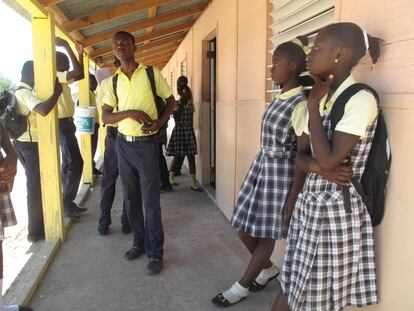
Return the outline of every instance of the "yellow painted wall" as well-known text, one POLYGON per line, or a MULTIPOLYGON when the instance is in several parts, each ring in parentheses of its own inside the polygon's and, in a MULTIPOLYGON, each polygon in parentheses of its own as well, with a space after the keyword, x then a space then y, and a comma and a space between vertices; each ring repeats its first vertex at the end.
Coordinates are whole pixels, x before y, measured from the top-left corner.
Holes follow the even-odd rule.
POLYGON ((414 6, 411 0, 386 1, 370 0, 337 0, 336 7, 336 17, 338 21, 352 21, 357 23, 370 34, 382 38, 385 42, 380 60, 371 72, 369 60, 366 60, 354 71, 359 80, 369 83, 379 91, 381 99, 381 104, 387 123, 393 158, 386 204, 386 213, 383 223, 376 229, 376 248, 380 304, 366 309, 378 311, 414 311, 414 300, 412 294, 414 286, 414 228, 413 224, 414 214, 414 205, 412 195, 412 177, 414 173, 413 159, 414 151, 413 127, 414 121, 414 22, 414 6))

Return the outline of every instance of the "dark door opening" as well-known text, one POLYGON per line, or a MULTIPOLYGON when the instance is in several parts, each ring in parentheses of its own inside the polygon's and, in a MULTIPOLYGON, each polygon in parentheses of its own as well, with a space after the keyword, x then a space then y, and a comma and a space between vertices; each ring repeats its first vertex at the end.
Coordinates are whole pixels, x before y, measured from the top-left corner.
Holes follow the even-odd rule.
POLYGON ((216 41, 216 37, 215 39, 210 40, 207 54, 209 61, 209 92, 210 114, 210 184, 214 190, 216 186, 216 56, 217 52, 216 41))

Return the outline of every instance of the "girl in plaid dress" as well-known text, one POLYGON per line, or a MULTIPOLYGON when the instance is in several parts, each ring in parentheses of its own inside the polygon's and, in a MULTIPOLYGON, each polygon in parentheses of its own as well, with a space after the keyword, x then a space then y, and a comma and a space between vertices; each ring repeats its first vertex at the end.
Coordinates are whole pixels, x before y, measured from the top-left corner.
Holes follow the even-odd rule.
POLYGON ((193 125, 194 106, 192 102, 192 94, 190 89, 188 86, 188 79, 184 76, 180 76, 177 80, 177 91, 180 96, 174 116, 176 124, 172 132, 170 140, 168 144, 166 155, 169 156, 175 156, 171 164, 170 175, 170 183, 173 185, 177 185, 175 181, 175 173, 178 167, 177 166, 182 164, 185 157, 187 157, 189 164, 189 168, 192 182, 191 185, 191 189, 197 191, 202 191, 196 179, 195 155, 197 154, 197 145, 193 125))
POLYGON ((377 303, 377 292, 373 238, 373 231, 369 214, 359 194, 348 182, 352 176, 360 179, 364 170, 374 135, 378 110, 375 96, 367 91, 363 90, 354 95, 346 104, 344 115, 335 128, 331 128, 330 111, 339 95, 356 81, 351 77, 351 70, 368 51, 374 64, 379 56, 380 40, 370 36, 354 23, 337 23, 326 27, 317 35, 313 49, 309 56, 308 67, 316 82, 308 98, 308 117, 305 121, 304 135, 298 142, 297 165, 298 169, 308 173, 303 190, 299 196, 295 207, 288 234, 288 241, 282 273, 282 293, 277 297, 272 310, 282 311, 289 310, 295 311, 306 310, 312 311, 341 310, 346 306, 361 307, 377 303), (344 186, 350 186, 350 205, 346 204, 342 190, 344 186))
POLYGON ((3 305, 2 297, 3 273, 3 250, 4 228, 15 225, 16 224, 16 220, 10 196, 10 192, 12 191, 14 179, 17 171, 17 156, 10 141, 9 137, 5 129, 0 124, 0 147, 5 152, 6 156, 4 159, 1 152, 0 155, 0 310, 9 311, 32 311, 32 309, 27 307, 16 305, 3 305))
POLYGON ((252 164, 240 190, 231 222, 238 231, 241 239, 252 256, 248 266, 241 279, 225 291, 213 298, 212 302, 221 307, 229 306, 241 300, 247 296, 250 290, 257 291, 263 288, 267 283, 278 275, 279 271, 270 260, 276 240, 286 238, 288 226, 288 222, 283 213, 284 206, 293 205, 288 202, 294 202, 299 191, 293 183, 295 174, 295 167, 296 135, 301 135, 301 130, 296 126, 301 116, 305 117, 306 105, 306 99, 299 81, 300 74, 306 69, 306 55, 302 45, 307 42, 306 38, 300 38, 292 42, 283 43, 276 48, 272 59, 273 65, 271 71, 273 81, 282 87, 281 92, 267 108, 262 118, 261 131, 261 148, 252 164))

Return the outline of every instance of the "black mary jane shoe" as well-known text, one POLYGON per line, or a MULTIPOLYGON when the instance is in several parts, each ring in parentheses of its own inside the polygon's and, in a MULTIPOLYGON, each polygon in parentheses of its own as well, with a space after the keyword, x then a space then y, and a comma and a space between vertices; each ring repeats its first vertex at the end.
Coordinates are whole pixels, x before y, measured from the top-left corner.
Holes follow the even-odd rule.
POLYGON ((265 288, 268 283, 272 280, 276 278, 279 274, 278 272, 277 274, 267 280, 267 282, 263 285, 262 285, 258 283, 254 280, 251 285, 250 284, 249 290, 253 292, 257 292, 260 291, 265 288))

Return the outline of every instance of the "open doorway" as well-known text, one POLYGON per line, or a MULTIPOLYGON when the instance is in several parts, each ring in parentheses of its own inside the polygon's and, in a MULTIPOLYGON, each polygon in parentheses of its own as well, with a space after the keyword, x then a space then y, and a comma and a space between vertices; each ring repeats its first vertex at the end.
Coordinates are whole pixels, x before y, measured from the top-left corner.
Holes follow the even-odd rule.
POLYGON ((216 128, 217 124, 216 113, 217 81, 217 48, 216 31, 212 31, 202 42, 202 93, 201 118, 201 129, 200 136, 202 147, 202 152, 201 156, 202 162, 202 181, 210 196, 215 200, 216 178, 216 154, 217 150, 216 141, 216 128))
POLYGON ((216 187, 216 55, 217 49, 216 42, 216 38, 209 41, 209 49, 207 55, 209 62, 209 90, 210 130, 210 185, 214 190, 216 187))

